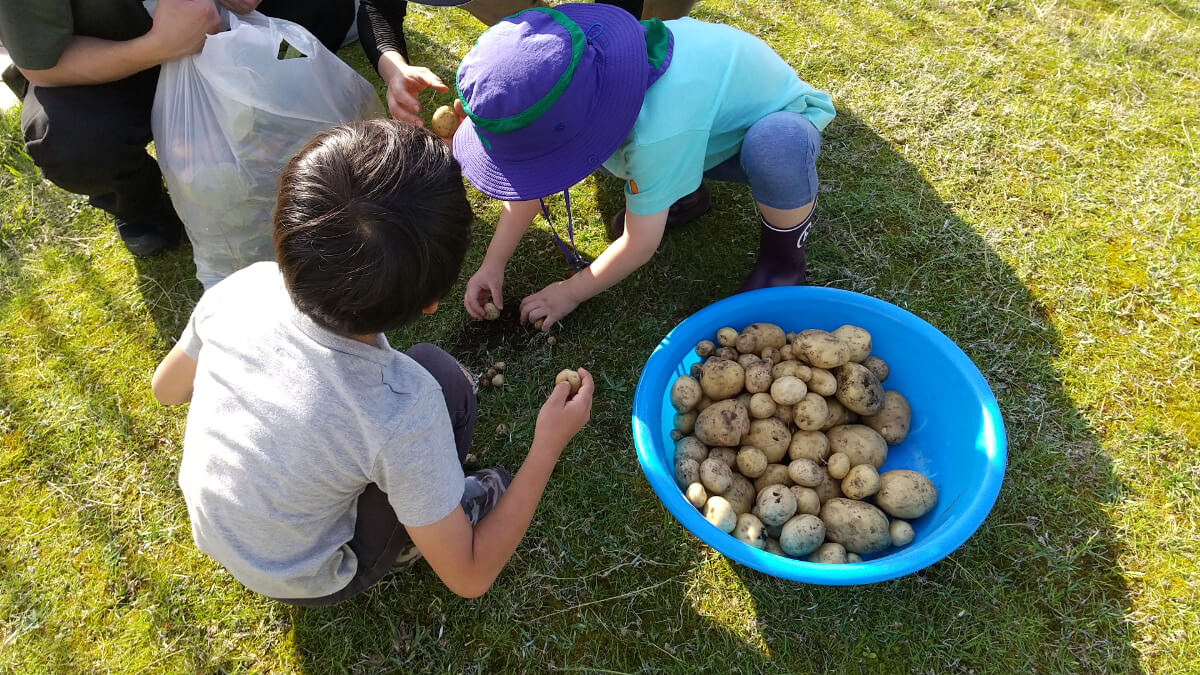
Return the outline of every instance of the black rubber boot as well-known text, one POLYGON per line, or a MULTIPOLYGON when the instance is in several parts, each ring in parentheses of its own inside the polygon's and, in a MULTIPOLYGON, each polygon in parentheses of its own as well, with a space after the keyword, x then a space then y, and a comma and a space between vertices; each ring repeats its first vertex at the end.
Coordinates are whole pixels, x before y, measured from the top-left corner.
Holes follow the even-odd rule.
MULTIPOLYGON (((704 215, 711 207, 711 194, 706 185, 702 184, 697 190, 679 199, 669 207, 666 228, 673 228, 695 220, 704 215)), ((607 233, 610 241, 614 241, 623 235, 626 209, 622 208, 614 216, 608 224, 607 233)))
POLYGON ((815 207, 799 225, 786 230, 780 230, 767 223, 765 219, 761 220, 759 254, 755 266, 739 288, 739 292, 771 287, 806 284, 806 244, 815 211, 815 207))

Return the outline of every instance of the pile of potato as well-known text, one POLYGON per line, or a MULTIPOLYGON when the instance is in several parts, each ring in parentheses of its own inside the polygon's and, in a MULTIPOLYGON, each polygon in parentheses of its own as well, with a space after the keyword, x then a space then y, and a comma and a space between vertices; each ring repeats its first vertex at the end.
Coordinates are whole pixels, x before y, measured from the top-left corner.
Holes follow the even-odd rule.
POLYGON ((740 332, 728 326, 717 331, 716 342, 702 340, 695 348, 702 361, 673 383, 669 397, 674 408, 675 478, 687 498, 713 525, 750 546, 789 557, 827 563, 861 562, 862 556, 909 544, 915 535, 909 521, 928 513, 937 503, 937 490, 928 478, 910 469, 877 473, 887 456, 888 446, 903 442, 911 423, 911 408, 902 394, 882 388, 890 370, 883 360, 871 355, 872 336, 864 329, 846 324, 832 332, 812 329, 790 334, 773 323, 753 323, 740 332))

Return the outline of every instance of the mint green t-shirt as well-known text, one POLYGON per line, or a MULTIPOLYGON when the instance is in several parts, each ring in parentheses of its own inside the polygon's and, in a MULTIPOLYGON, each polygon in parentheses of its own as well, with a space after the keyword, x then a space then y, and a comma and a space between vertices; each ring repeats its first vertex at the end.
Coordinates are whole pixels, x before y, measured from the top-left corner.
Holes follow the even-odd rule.
POLYGON ((626 206, 631 214, 650 215, 667 209, 673 202, 699 188, 703 173, 738 153, 749 126, 769 114, 785 110, 801 114, 822 131, 836 114, 829 96, 800 80, 794 70, 761 39, 732 27, 684 18, 665 22, 674 36, 674 51, 668 70, 649 88, 630 135, 602 166, 625 181, 626 206))

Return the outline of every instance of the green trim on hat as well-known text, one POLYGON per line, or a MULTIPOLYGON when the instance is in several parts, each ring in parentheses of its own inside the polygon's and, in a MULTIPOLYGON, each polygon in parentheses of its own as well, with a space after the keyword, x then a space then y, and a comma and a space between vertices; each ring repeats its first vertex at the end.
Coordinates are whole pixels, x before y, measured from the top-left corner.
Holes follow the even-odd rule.
POLYGON ((668 56, 671 36, 670 32, 661 19, 654 18, 649 20, 645 20, 640 22, 646 29, 645 39, 647 48, 647 60, 653 70, 657 70, 668 56))
POLYGON ((560 11, 549 8, 537 7, 524 11, 529 12, 535 11, 545 13, 553 20, 567 30, 571 40, 571 61, 551 90, 539 100, 519 113, 501 118, 486 118, 478 115, 470 110, 456 80, 456 90, 463 103, 464 112, 472 119, 476 126, 493 133, 508 133, 525 127, 537 120, 561 97, 570 84, 575 70, 582 56, 584 46, 587 42, 586 37, 578 25, 560 11))

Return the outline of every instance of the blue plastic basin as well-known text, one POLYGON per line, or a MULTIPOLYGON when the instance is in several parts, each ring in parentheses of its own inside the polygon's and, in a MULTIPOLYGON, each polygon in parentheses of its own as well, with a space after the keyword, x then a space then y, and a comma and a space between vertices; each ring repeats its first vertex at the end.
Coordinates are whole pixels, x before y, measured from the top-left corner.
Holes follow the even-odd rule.
POLYGON ((927 567, 961 546, 979 527, 996 501, 1006 466, 1006 436, 996 399, 976 366, 950 339, 920 318, 896 306, 862 294, 820 287, 781 287, 743 293, 712 304, 683 321, 662 340, 648 360, 636 388, 632 424, 638 458, 646 478, 661 501, 688 531, 728 558, 772 576, 814 584, 841 585, 867 584, 897 578, 927 567), (789 331, 817 328, 831 331, 846 323, 863 327, 873 335, 873 354, 886 360, 891 370, 883 388, 901 392, 911 404, 913 415, 911 431, 903 443, 889 447, 888 458, 880 470, 913 469, 932 479, 938 490, 938 506, 912 523, 916 536, 912 543, 853 564, 829 565, 791 559, 754 549, 709 524, 685 498, 673 478, 674 443, 670 437, 674 412, 669 399, 670 384, 699 360, 693 348, 700 339, 715 340, 716 330, 727 325, 739 330, 754 322, 772 322, 789 331))

